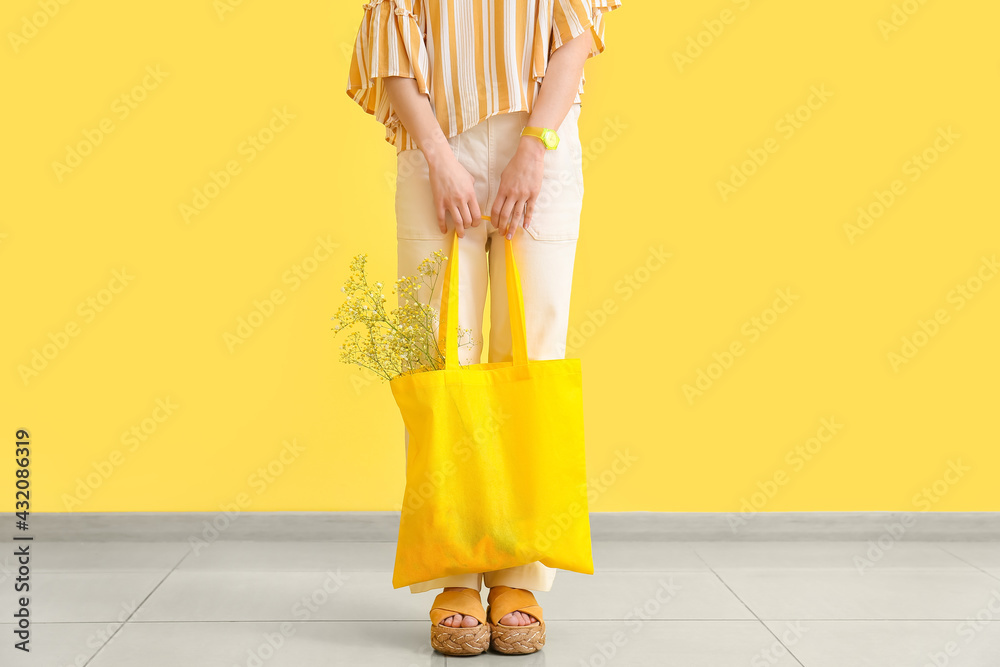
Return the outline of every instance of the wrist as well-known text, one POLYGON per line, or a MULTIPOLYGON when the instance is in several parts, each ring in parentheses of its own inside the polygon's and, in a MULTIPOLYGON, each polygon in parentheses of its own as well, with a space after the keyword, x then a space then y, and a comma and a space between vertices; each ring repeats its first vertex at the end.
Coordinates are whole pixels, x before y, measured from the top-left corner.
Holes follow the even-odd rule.
POLYGON ((521 135, 519 142, 518 150, 538 159, 543 159, 547 149, 541 140, 537 137, 529 135, 521 135))
POLYGON ((447 139, 442 133, 419 144, 429 167, 433 168, 440 164, 446 158, 453 155, 450 144, 447 139))

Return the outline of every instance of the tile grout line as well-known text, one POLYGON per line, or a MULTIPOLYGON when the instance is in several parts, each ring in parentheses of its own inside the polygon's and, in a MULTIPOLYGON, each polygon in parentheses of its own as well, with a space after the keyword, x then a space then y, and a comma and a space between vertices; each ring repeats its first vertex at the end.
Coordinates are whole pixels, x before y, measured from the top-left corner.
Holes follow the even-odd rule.
MULTIPOLYGON (((425 623, 420 619, 358 619, 182 619, 160 620, 132 620, 128 624, 136 625, 208 623, 290 623, 295 624, 330 623, 425 623)), ((842 619, 826 618, 769 618, 768 621, 778 622, 787 621, 807 621, 819 623, 884 622, 904 623, 917 622, 951 623, 970 619, 964 618, 846 618, 842 619)), ((732 623, 736 622, 751 623, 763 619, 731 618, 648 618, 643 621, 653 623, 678 623, 693 622, 732 623)), ((105 625, 122 622, 114 621, 42 621, 32 625, 105 625)), ((575 623, 580 622, 603 623, 616 623, 624 619, 592 618, 562 618, 552 619, 552 623, 575 623)), ((977 620, 981 624, 1000 624, 1000 618, 977 620)), ((12 623, 0 623, 0 628, 16 625, 12 623)))
MULTIPOLYGON (((133 625, 149 624, 218 623, 269 623, 311 624, 338 623, 426 623, 420 619, 279 619, 195 619, 173 620, 147 620, 131 621, 133 625)), ((642 619, 646 622, 668 623, 685 622, 718 622, 722 623, 741 622, 752 623, 756 619, 736 618, 714 618, 669 618, 665 619, 655 618, 642 619)), ((561 619, 552 619, 552 623, 571 623, 584 622, 620 624, 625 619, 615 618, 591 618, 573 619, 563 618, 561 619)), ((943 620, 941 619, 911 619, 915 620, 943 620)), ((949 622, 961 619, 943 619, 949 622)), ((912 620, 910 619, 883 619, 887 620, 912 620)), ((871 620, 869 619, 846 619, 850 620, 871 620)), ((77 623, 98 623, 89 621, 77 623)), ((771 619, 775 620, 787 620, 785 619, 771 619)), ((546 619, 547 625, 550 620, 546 619)))
POLYGON ((94 654, 83 663, 82 667, 88 667, 91 663, 126 625, 129 621, 141 608, 149 598, 177 568, 191 553, 190 547, 174 565, 144 597, 129 616, 120 623, 118 627, 101 645, 94 653, 94 654))
POLYGON ((695 547, 690 548, 695 554, 709 569, 712 573, 730 592, 754 617, 757 621, 789 654, 799 667, 806 667, 794 653, 771 629, 728 584, 715 570, 695 547))
POLYGON ((994 579, 1000 580, 1000 576, 995 575, 991 572, 950 551, 946 548, 944 546, 938 545, 940 549, 951 555, 957 559, 967 564, 971 567, 981 572, 994 579))

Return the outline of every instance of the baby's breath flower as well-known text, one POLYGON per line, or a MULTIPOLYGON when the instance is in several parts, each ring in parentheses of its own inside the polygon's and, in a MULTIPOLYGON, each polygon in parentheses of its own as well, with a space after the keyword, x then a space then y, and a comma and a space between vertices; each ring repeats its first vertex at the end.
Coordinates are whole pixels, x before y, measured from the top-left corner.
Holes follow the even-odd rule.
MULTIPOLYGON (((359 324, 362 330, 348 333, 344 344, 340 346, 342 362, 371 370, 384 379, 390 379, 404 373, 444 368, 443 354, 439 347, 436 329, 440 319, 439 315, 429 303, 441 267, 447 258, 439 249, 419 264, 417 276, 404 276, 394 282, 391 292, 398 295, 399 307, 388 313, 385 309, 386 296, 382 292, 385 285, 381 280, 369 285, 365 270, 367 255, 363 253, 354 257, 350 265, 351 273, 340 290, 346 295, 334 318, 339 322, 332 329, 338 333, 359 324), (422 287, 427 287, 427 302, 422 302, 417 295, 422 287)), ((468 334, 470 341, 460 346, 471 345, 471 330, 457 327, 460 341, 468 334)))

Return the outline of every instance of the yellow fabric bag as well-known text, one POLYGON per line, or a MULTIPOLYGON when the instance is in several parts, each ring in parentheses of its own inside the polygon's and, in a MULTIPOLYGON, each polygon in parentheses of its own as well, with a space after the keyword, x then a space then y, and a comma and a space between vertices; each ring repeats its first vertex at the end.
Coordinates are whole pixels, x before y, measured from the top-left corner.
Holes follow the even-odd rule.
POLYGON ((486 572, 539 561, 551 567, 593 575, 585 457, 580 359, 527 360, 522 290, 510 239, 505 239, 506 277, 512 338, 513 361, 460 366, 458 359, 458 238, 455 232, 442 286, 438 337, 446 362, 443 370, 424 369, 392 378, 389 385, 409 433, 406 478, 393 576, 393 588, 456 574, 486 572))

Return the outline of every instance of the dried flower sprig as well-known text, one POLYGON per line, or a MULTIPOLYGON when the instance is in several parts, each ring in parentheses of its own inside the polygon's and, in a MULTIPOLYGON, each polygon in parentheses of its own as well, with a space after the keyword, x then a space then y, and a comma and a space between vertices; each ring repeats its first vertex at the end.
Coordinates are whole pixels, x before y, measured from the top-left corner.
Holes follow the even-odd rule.
MULTIPOLYGON (((363 330, 350 331, 341 347, 340 361, 368 369, 388 381, 399 375, 420 370, 444 368, 444 356, 433 330, 440 320, 438 312, 430 303, 441 266, 447 258, 439 249, 419 264, 417 276, 405 276, 396 281, 391 292, 400 296, 398 308, 388 312, 385 307, 386 297, 382 292, 384 285, 380 280, 369 286, 366 270, 367 254, 363 253, 355 256, 350 265, 351 273, 340 290, 347 296, 333 318, 339 322, 331 329, 338 333, 357 326, 363 330), (419 300, 426 287, 427 303, 419 300)), ((471 331, 457 326, 460 346, 472 345, 471 331), (460 342, 468 336, 469 343, 460 342)))

